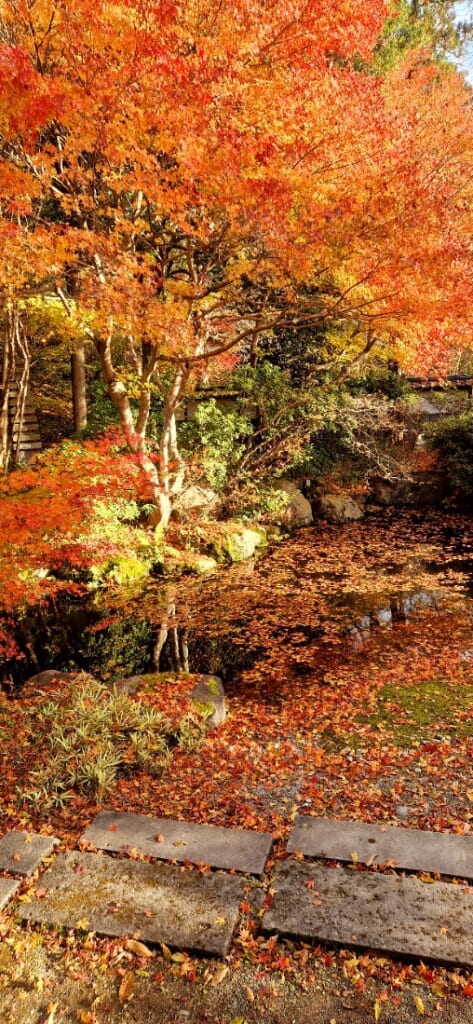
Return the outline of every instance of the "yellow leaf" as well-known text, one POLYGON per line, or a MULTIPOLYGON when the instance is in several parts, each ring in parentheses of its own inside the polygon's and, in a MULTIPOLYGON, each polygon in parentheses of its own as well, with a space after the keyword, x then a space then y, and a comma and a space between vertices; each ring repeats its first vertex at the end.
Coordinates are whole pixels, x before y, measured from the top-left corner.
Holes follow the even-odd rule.
POLYGON ((352 851, 350 855, 352 863, 355 864, 359 863, 358 862, 358 856, 356 852, 357 851, 352 851))
POLYGON ((154 953, 147 946, 140 942, 136 940, 132 939, 127 939, 125 943, 125 947, 132 952, 139 956, 145 957, 149 958, 154 956, 154 953))
POLYGON ((210 983, 212 986, 216 986, 221 983, 229 971, 229 965, 223 965, 216 971, 211 980, 210 983))
POLYGON ((135 980, 134 972, 128 971, 124 976, 119 989, 119 999, 122 1004, 128 1001, 132 994, 134 986, 135 980))
POLYGON ((188 958, 187 955, 181 952, 176 952, 172 954, 171 955, 171 960, 174 962, 181 963, 185 962, 188 958))
POLYGON ((377 999, 374 1003, 374 1018, 377 1023, 379 1019, 381 1014, 381 1005, 379 1000, 377 999))
POLYGON ((43 1024, 54 1024, 54 1018, 56 1010, 58 1006, 58 1002, 48 1004, 47 1009, 48 1016, 47 1016, 43 1024))
POLYGON ((172 959, 172 955, 171 951, 168 946, 164 943, 160 943, 161 948, 162 952, 163 955, 166 960, 170 960, 172 959))
POLYGON ((77 920, 75 927, 78 929, 86 931, 89 927, 89 923, 88 919, 84 918, 77 920))
POLYGON ((415 995, 413 998, 414 1002, 414 1004, 418 1012, 418 1013, 423 1015, 425 1013, 425 1009, 423 1001, 420 996, 415 995))

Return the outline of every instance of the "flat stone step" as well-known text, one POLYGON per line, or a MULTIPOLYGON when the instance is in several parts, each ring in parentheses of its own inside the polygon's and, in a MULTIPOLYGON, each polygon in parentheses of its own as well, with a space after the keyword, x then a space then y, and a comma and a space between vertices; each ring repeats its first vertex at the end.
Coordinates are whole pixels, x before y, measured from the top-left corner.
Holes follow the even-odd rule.
POLYGON ((2 910, 9 901, 13 898, 19 887, 20 883, 16 880, 0 877, 0 910, 2 910))
POLYGON ((276 866, 273 888, 275 892, 272 905, 264 914, 262 924, 264 933, 277 933, 299 939, 381 952, 391 955, 412 956, 442 964, 473 968, 473 894, 459 886, 440 881, 428 885, 415 878, 364 871, 287 861, 276 866))
POLYGON ((104 855, 89 853, 67 853, 58 855, 53 864, 42 876, 39 896, 34 895, 30 903, 22 902, 18 910, 20 920, 41 922, 50 926, 85 929, 107 936, 133 935, 150 944, 165 943, 170 946, 223 957, 228 952, 239 914, 239 906, 244 894, 245 879, 235 876, 186 870, 173 865, 117 860, 104 855))
POLYGON ((54 837, 14 830, 7 833, 0 839, 0 870, 25 877, 31 875, 39 866, 43 860, 51 854, 59 840, 54 837))
POLYGON ((132 849, 143 855, 162 860, 176 860, 180 862, 202 863, 217 868, 232 870, 258 875, 262 874, 272 843, 272 835, 241 829, 233 829, 144 816, 125 812, 101 811, 82 835, 81 840, 98 849, 116 852, 126 852, 132 849))
POLYGON ((307 857, 331 859, 349 862, 357 859, 360 863, 377 865, 387 863, 402 870, 420 871, 473 880, 473 837, 424 831, 407 828, 303 816, 299 816, 295 821, 287 845, 288 852, 300 851, 307 857))
POLYGON ((271 908, 265 912, 262 924, 265 933, 278 933, 302 940, 322 942, 328 945, 358 948, 433 961, 473 968, 473 893, 459 886, 445 882, 426 884, 416 878, 382 874, 290 861, 277 865, 273 887, 275 891, 271 908))

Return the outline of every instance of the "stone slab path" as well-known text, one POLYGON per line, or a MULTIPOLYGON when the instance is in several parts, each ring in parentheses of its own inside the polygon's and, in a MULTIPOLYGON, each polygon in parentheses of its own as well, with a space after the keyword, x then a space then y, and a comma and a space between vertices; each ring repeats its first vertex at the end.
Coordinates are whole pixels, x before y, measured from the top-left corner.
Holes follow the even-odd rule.
POLYGON ((267 933, 277 933, 298 939, 372 950, 390 954, 414 957, 473 968, 473 893, 453 884, 438 882, 428 885, 415 878, 358 871, 290 861, 277 865, 272 887, 275 891, 272 906, 263 915, 263 930, 267 933))
POLYGON ((55 845, 60 841, 53 837, 19 831, 12 831, 0 838, 0 871, 5 871, 25 877, 30 876, 39 866, 43 860, 52 854, 55 845))
POLYGON ((126 852, 133 849, 140 854, 162 860, 174 860, 181 862, 201 863, 216 868, 231 870, 257 875, 262 874, 272 845, 272 835, 241 829, 234 829, 183 822, 167 819, 153 818, 125 812, 101 811, 83 834, 81 840, 98 849, 116 852, 126 852))
POLYGON ((300 815, 295 821, 287 845, 288 852, 301 851, 306 857, 331 859, 349 862, 355 859, 364 864, 389 864, 403 870, 429 872, 473 881, 473 837, 431 832, 399 827, 374 825, 342 820, 333 820, 300 815))
POLYGON ((6 905, 15 895, 19 887, 19 882, 12 879, 1 877, 0 880, 0 910, 2 910, 6 905))
MULTIPOLYGON (((26 900, 23 895, 14 908, 19 919, 113 936, 137 935, 146 942, 217 956, 227 955, 238 921, 241 902, 249 899, 248 886, 256 890, 257 905, 264 889, 247 876, 263 873, 273 840, 270 835, 235 829, 228 829, 103 810, 82 836, 82 840, 104 852, 71 852, 54 855, 55 838, 14 831, 0 839, 0 871, 28 879, 45 858, 52 861, 26 900), (155 859, 150 863, 122 856, 132 850, 155 859), (227 870, 199 871, 191 866, 196 862, 227 870), (108 856, 107 852, 123 854, 119 857, 108 856), (185 862, 183 866, 162 860, 185 862)), ((271 886, 274 893, 273 903, 264 913, 261 926, 266 934, 280 933, 295 939, 359 948, 473 968, 473 888, 443 881, 427 884, 417 877, 333 867, 293 859, 278 863, 271 886)), ((390 862, 404 869, 468 878, 473 877, 470 837, 307 817, 297 818, 288 843, 288 852, 299 850, 307 857, 360 861, 367 865, 390 862)), ((0 910, 17 894, 21 881, 0 876, 0 910)))
POLYGON ((194 870, 185 870, 173 865, 120 860, 94 853, 60 853, 41 879, 41 896, 20 904, 17 915, 24 921, 40 922, 57 927, 78 928, 109 936, 135 935, 145 942, 159 943, 200 953, 225 956, 229 950, 239 913, 239 905, 244 896, 245 882, 243 878, 220 873, 200 873, 194 870))

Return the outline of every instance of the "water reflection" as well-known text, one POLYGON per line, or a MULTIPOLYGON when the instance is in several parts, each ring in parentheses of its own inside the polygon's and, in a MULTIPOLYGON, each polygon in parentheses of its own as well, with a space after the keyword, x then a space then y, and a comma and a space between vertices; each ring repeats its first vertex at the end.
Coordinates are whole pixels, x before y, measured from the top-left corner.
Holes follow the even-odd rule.
POLYGON ((337 652, 363 651, 374 637, 383 638, 423 616, 452 606, 459 614, 471 600, 473 569, 473 519, 434 512, 422 515, 383 512, 360 523, 340 525, 322 524, 297 532, 258 558, 220 569, 208 578, 153 579, 132 593, 116 589, 86 603, 76 599, 52 609, 50 617, 20 623, 24 656, 15 681, 22 682, 31 673, 50 668, 64 669, 79 668, 110 679, 149 671, 199 672, 219 674, 230 687, 238 687, 244 673, 255 667, 274 675, 283 671, 296 676, 323 675, 323 661, 337 652))
MULTIPOLYGON (((183 579, 163 601, 161 588, 160 607, 168 605, 158 625, 153 664, 155 668, 218 673, 228 682, 256 663, 272 663, 276 649, 280 660, 286 651, 291 669, 299 675, 309 673, 324 647, 338 643, 361 651, 376 631, 392 630, 426 611, 437 611, 453 602, 461 606, 470 593, 473 561, 470 557, 472 528, 471 519, 431 513, 419 522, 414 515, 372 517, 371 522, 340 527, 320 527, 299 532, 259 559, 234 565, 207 579, 183 579), (459 523, 463 532, 460 544, 459 523)), ((150 589, 140 597, 141 613, 150 615, 150 589)))

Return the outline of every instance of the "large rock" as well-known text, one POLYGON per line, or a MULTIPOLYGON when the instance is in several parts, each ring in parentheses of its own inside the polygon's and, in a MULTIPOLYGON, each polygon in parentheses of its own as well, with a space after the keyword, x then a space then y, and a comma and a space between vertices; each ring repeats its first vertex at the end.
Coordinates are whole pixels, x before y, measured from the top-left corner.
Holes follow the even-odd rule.
POLYGON ((423 507, 436 506, 442 502, 446 496, 448 490, 445 475, 438 471, 429 471, 427 472, 414 472, 409 480, 390 480, 380 477, 373 477, 370 482, 370 501, 383 507, 392 506, 423 507))
POLYGON ((242 523, 231 521, 212 524, 212 530, 207 541, 209 549, 219 561, 230 562, 238 562, 250 558, 255 554, 256 548, 266 543, 265 531, 260 528, 245 527, 242 523))
POLYGON ((212 556, 202 553, 190 550, 180 550, 166 544, 163 568, 164 575, 188 574, 201 575, 212 572, 217 568, 217 560, 212 556))
MULTIPOLYGON (((183 701, 187 697, 195 707, 196 713, 205 713, 205 721, 208 728, 214 728, 224 722, 226 717, 226 706, 224 688, 221 680, 218 676, 202 674, 191 674, 187 673, 183 675, 175 674, 176 682, 182 686, 183 679, 190 688, 187 693, 182 689, 183 701)), ((126 677, 115 680, 111 688, 119 695, 133 696, 141 690, 154 686, 159 687, 160 680, 167 682, 173 674, 164 672, 126 677)))
POLYGON ((359 520, 364 517, 364 502, 362 498, 356 497, 347 492, 337 493, 321 495, 318 500, 320 514, 325 518, 332 522, 341 523, 359 520))
POLYGON ((74 673, 57 670, 46 670, 32 676, 26 681, 21 690, 21 697, 53 696, 58 693, 62 692, 66 684, 78 679, 80 677, 78 673, 74 673))
POLYGON ((312 507, 309 501, 302 493, 292 481, 282 479, 277 482, 276 490, 282 492, 287 498, 287 503, 280 519, 281 524, 288 529, 293 529, 310 525, 313 521, 313 514, 312 507))
POLYGON ((178 520, 186 518, 187 514, 203 510, 215 509, 219 501, 219 496, 210 488, 203 487, 196 485, 191 485, 184 490, 177 498, 173 510, 173 518, 178 520))

